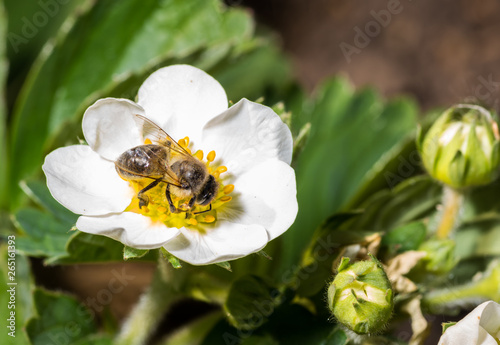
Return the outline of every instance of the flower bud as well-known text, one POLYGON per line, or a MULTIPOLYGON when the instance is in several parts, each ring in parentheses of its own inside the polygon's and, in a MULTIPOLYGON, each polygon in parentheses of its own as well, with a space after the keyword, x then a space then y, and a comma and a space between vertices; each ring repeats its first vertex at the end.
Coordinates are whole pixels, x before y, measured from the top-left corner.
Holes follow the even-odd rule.
POLYGON ((428 272, 432 272, 438 274, 445 274, 449 272, 455 266, 457 262, 457 258, 455 256, 455 249, 456 245, 454 240, 449 239, 433 239, 425 242, 419 247, 419 251, 427 252, 427 255, 424 259, 425 267, 428 272))
POLYGON ((443 113, 425 134, 419 133, 417 145, 422 157, 423 165, 432 177, 454 188, 461 188, 489 184, 497 177, 500 160, 499 139, 500 137, 497 124, 487 110, 477 105, 457 105, 450 108, 443 113))
POLYGON ((338 273, 328 289, 328 302, 329 308, 338 321, 353 331, 359 334, 375 333, 382 330, 390 318, 393 310, 393 294, 390 283, 382 266, 372 255, 370 260, 357 262, 353 264, 349 264, 349 258, 342 258, 341 262, 338 268, 338 273))

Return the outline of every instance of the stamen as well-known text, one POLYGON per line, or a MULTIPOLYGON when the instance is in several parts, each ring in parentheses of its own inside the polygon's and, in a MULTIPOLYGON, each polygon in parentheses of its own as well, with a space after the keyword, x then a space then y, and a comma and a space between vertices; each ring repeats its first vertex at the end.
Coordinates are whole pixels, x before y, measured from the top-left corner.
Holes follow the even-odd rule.
POLYGON ((203 158, 203 152, 202 150, 198 150, 194 155, 197 159, 201 161, 203 158))
POLYGON ((220 174, 225 172, 227 171, 227 167, 223 166, 221 166, 217 168, 216 171, 217 172, 220 174))
MULTIPOLYGON (((189 206, 189 202, 194 195, 186 195, 180 196, 170 193, 171 201, 167 200, 165 192, 167 184, 163 182, 145 192, 148 200, 148 205, 141 208, 137 207, 141 201, 137 198, 137 194, 151 183, 150 179, 128 181, 136 193, 126 211, 135 212, 151 218, 154 222, 163 222, 167 227, 176 228, 180 228, 184 227, 197 231, 205 231, 203 226, 217 221, 217 209, 232 199, 228 194, 232 193, 235 188, 233 184, 224 185, 219 175, 228 171, 226 166, 210 165, 216 158, 216 151, 210 151, 206 156, 206 165, 208 172, 215 177, 219 186, 216 196, 212 201, 210 207, 196 204, 189 206), (169 203, 172 203, 174 207, 179 211, 171 213, 169 203)), ((188 136, 178 141, 179 145, 191 154, 191 150, 188 147, 190 140, 188 136)), ((203 150, 192 150, 196 153, 192 156, 201 161, 205 158, 203 150)), ((145 139, 144 144, 152 144, 151 139, 145 139)))
POLYGON ((214 152, 213 150, 209 152, 207 156, 207 161, 212 162, 215 160, 216 155, 215 150, 214 152))
POLYGON ((223 191, 225 195, 226 193, 226 195, 231 193, 234 189, 234 185, 230 184, 225 186, 224 185, 223 191))
POLYGON ((211 223, 215 221, 215 217, 211 215, 208 215, 204 217, 204 221, 208 223, 211 223))

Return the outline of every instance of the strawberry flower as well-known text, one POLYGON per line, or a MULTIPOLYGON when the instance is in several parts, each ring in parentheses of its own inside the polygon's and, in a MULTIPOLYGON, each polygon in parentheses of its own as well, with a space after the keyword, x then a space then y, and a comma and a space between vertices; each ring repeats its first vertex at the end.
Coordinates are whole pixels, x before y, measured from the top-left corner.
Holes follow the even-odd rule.
MULTIPOLYGON (((224 89, 215 79, 195 67, 184 65, 176 65, 163 68, 153 73, 139 89, 137 104, 127 99, 108 98, 99 100, 86 110, 82 121, 83 132, 88 145, 76 145, 57 149, 48 155, 43 166, 49 190, 57 201, 76 214, 80 214, 76 226, 80 231, 109 237, 136 249, 151 249, 163 247, 179 259, 195 265, 209 264, 236 259, 261 250, 267 243, 287 230, 293 222, 298 211, 295 175, 290 165, 292 154, 292 137, 289 129, 271 108, 243 99, 228 109, 228 101, 224 89), (194 209, 190 212, 171 213, 165 197, 166 183, 162 183, 146 192, 151 202, 145 207, 139 207, 137 194, 144 186, 144 182, 128 181, 119 177, 114 163, 125 150, 149 143, 134 117, 140 114, 158 125, 196 158, 206 164, 208 170, 217 180, 219 189, 210 209, 194 209)), ((172 195, 174 202, 180 205, 186 202, 181 196, 172 195)))
POLYGON ((478 306, 464 318, 460 321, 447 329, 441 337, 438 344, 443 345, 496 345, 500 343, 500 305, 492 301, 487 301, 478 306))

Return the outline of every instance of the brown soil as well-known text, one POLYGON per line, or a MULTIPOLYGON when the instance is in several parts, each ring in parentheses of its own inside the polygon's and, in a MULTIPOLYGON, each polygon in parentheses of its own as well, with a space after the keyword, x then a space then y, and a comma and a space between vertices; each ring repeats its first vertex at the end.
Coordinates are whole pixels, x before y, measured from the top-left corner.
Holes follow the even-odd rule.
POLYGON ((347 1, 333 0, 247 0, 242 5, 253 7, 258 20, 276 30, 282 37, 284 49, 290 54, 299 80, 310 90, 329 75, 346 74, 356 86, 372 85, 386 96, 408 94, 416 99, 424 109, 439 106, 445 106, 475 98, 498 111, 500 91, 500 47, 498 40, 500 33, 500 2, 493 0, 474 2, 465 0, 453 1, 392 0, 375 2, 354 0, 347 1))

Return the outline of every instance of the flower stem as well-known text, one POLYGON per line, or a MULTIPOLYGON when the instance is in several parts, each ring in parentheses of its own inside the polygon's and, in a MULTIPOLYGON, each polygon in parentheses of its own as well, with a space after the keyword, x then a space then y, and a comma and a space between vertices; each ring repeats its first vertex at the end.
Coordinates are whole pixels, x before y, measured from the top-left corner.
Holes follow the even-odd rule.
POLYGON ((478 278, 469 283, 459 286, 455 286, 451 285, 448 287, 432 291, 424 296, 424 302, 426 306, 436 313, 442 312, 441 308, 451 305, 462 306, 467 304, 467 302, 475 302, 483 300, 492 300, 496 301, 500 299, 500 262, 495 260, 496 261, 491 262, 486 271, 478 278))
POLYGON ((443 208, 440 221, 438 226, 436 235, 438 239, 445 239, 449 238, 452 232, 456 227, 458 222, 457 221, 459 217, 459 212, 461 208, 463 200, 463 196, 461 192, 455 189, 445 185, 443 191, 443 208))
POLYGON ((179 288, 182 283, 183 279, 179 279, 184 275, 175 274, 175 279, 173 279, 174 274, 174 270, 164 259, 160 257, 158 269, 155 273, 151 286, 148 289, 141 297, 139 301, 132 311, 129 317, 123 324, 121 330, 116 339, 115 344, 120 345, 141 345, 145 344, 150 336, 155 330, 158 324, 162 319, 165 313, 175 301, 182 297, 179 288))

